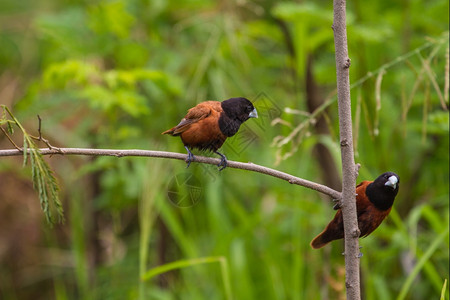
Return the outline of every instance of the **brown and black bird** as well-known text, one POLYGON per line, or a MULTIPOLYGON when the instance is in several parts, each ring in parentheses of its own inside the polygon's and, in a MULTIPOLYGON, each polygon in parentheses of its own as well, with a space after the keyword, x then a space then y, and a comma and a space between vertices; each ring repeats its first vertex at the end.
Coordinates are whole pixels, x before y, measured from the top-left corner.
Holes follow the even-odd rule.
POLYGON ((227 137, 232 137, 238 132, 240 125, 250 118, 257 118, 258 116, 256 109, 248 99, 240 97, 238 98, 231 98, 222 102, 216 101, 205 101, 188 110, 188 112, 178 125, 162 133, 174 136, 180 136, 188 153, 187 164, 187 168, 195 158, 190 149, 195 148, 201 150, 212 151, 221 156, 221 160, 218 166, 222 171, 227 165, 227 157, 217 151, 223 144, 227 137))
MULTIPOLYGON (((360 237, 365 237, 374 231, 382 222, 390 212, 395 198, 399 190, 399 184, 400 180, 398 175, 392 172, 386 172, 373 181, 362 181, 356 188, 356 200, 358 224, 360 232, 360 237)), ((311 247, 317 249, 322 247, 332 241, 344 238, 343 218, 341 209, 337 208, 338 210, 334 218, 320 234, 312 240, 311 247)))

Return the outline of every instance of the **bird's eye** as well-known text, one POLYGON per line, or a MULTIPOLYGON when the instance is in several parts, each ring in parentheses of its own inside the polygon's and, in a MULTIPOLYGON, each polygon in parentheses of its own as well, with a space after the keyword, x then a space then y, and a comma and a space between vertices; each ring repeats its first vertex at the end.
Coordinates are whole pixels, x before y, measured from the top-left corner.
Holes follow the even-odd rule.
POLYGON ((254 109, 253 108, 252 106, 247 106, 247 111, 250 112, 254 109))

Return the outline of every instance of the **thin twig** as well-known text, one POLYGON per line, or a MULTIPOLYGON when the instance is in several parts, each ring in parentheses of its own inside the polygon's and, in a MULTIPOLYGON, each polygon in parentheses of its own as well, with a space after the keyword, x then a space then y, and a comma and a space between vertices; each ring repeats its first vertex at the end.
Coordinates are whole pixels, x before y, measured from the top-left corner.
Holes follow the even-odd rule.
POLYGON ((445 58, 446 61, 445 65, 444 80, 444 97, 445 103, 448 103, 449 99, 449 59, 449 46, 447 45, 446 49, 445 58))
POLYGON ((39 139, 42 139, 42 135, 41 128, 42 119, 41 119, 40 115, 37 115, 38 121, 38 127, 39 139))
MULTIPOLYGON (((448 43, 448 37, 432 41, 430 41, 403 55, 397 57, 391 61, 381 66, 377 69, 369 72, 358 80, 351 84, 350 89, 351 90, 362 85, 366 81, 393 67, 398 64, 404 62, 408 63, 409 58, 415 55, 420 55, 421 52, 435 45, 438 47, 442 44, 448 43)), ((288 136, 278 136, 273 139, 272 146, 275 146, 279 148, 292 141, 293 141, 296 135, 300 135, 310 122, 321 115, 325 110, 327 108, 337 100, 336 95, 336 90, 331 92, 326 101, 317 108, 302 122, 296 126, 288 136)), ((287 153, 283 155, 281 154, 282 150, 278 149, 276 154, 277 158, 277 163, 293 155, 299 145, 292 145, 292 149, 287 153)), ((275 119, 271 125, 273 126, 277 124, 287 125, 292 129, 292 125, 285 124, 281 119, 275 119)), ((376 128, 372 130, 371 125, 368 121, 367 126, 369 126, 369 132, 372 136, 377 134, 374 134, 376 128)), ((363 102, 364 114, 365 114, 367 119, 367 109, 365 109, 365 102, 363 102)), ((414 96, 415 90, 418 87, 415 87, 410 95, 414 96)), ((444 87, 444 91, 448 91, 448 85, 444 87)), ((406 118, 405 111, 403 111, 402 117, 406 118)), ((421 78, 417 85, 424 78, 421 78)), ((297 141, 301 142, 301 137, 297 141)), ((445 98, 446 103, 448 98, 445 98)))
POLYGON ((448 111, 445 101, 438 84, 432 71, 430 65, 430 60, 424 59, 420 54, 419 57, 421 59, 422 63, 427 75, 433 86, 437 94, 441 104, 441 107, 444 109, 442 110, 448 111))
MULTIPOLYGON (((40 151, 42 155, 53 155, 57 154, 72 155, 106 156, 124 157, 127 156, 150 157, 183 160, 187 160, 187 155, 180 153, 162 151, 142 150, 136 150, 132 149, 128 150, 102 149, 74 148, 56 148, 52 149, 42 148, 40 151)), ((320 184, 294 176, 274 169, 251 163, 252 162, 247 163, 232 161, 228 160, 227 169, 232 168, 256 172, 264 174, 284 180, 292 184, 298 185, 315 190, 329 196, 334 199, 341 199, 341 193, 324 185, 320 184)), ((220 161, 220 159, 196 155, 193 162, 218 165, 220 161)), ((0 150, 0 156, 13 156, 22 155, 22 151, 14 149, 7 149, 5 150, 0 150)))
POLYGON ((437 44, 441 44, 448 43, 448 38, 443 38, 436 41, 431 42, 427 42, 424 44, 413 50, 395 58, 395 59, 381 66, 377 69, 373 71, 369 71, 366 75, 361 78, 353 83, 350 87, 352 89, 355 87, 359 86, 369 79, 375 76, 380 72, 384 70, 388 69, 401 62, 402 62, 428 48, 437 44))
MULTIPOLYGON (((47 145, 48 149, 54 150, 58 150, 60 148, 52 146, 48 140, 44 138, 43 139, 41 127, 42 120, 40 116, 38 115, 37 114, 38 122, 38 137, 31 135, 29 135, 30 137, 31 138, 38 141, 41 141, 47 145)), ((59 152, 59 154, 64 154, 61 152, 59 152)))
POLYGON ((378 73, 377 79, 376 77, 375 92, 376 108, 375 113, 375 117, 374 132, 375 136, 378 136, 379 132, 379 115, 381 108, 381 85, 383 77, 383 76, 386 72, 387 71, 383 70, 378 73))
POLYGON ((3 127, 0 126, 0 128, 4 134, 10 142, 16 149, 22 153, 23 149, 16 144, 11 138, 8 134, 3 127))

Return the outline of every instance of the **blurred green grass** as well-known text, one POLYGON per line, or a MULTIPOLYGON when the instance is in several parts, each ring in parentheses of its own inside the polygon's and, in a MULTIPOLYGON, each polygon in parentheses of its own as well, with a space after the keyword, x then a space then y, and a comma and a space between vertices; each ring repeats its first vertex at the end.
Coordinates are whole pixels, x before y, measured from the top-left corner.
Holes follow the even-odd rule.
MULTIPOLYGON (((180 140, 159 134, 179 121, 188 109, 203 100, 245 96, 252 100, 262 113, 259 120, 251 120, 222 147, 229 159, 266 165, 316 182, 326 182, 326 172, 316 154, 316 144, 323 144, 332 157, 331 163, 340 170, 337 106, 333 101, 326 111, 326 135, 315 126, 321 119, 285 111, 286 107, 308 113, 310 67, 318 99, 331 99, 335 85, 335 70, 331 24, 332 8, 329 0, 310 3, 276 2, 145 1, 135 0, 86 3, 78 1, 2 2, 0 6, 0 83, 1 103, 9 106, 30 131, 36 130, 36 113, 43 118, 43 134, 57 147, 136 148, 185 152, 180 140), (276 136, 286 137, 302 122, 307 125, 281 147, 272 146, 276 136), (271 124, 278 116, 284 123, 271 124)), ((0 189, 2 222, 0 238, 5 250, 0 253, 0 294, 3 299, 340 299, 345 298, 343 243, 335 242, 320 251, 310 249, 309 241, 320 232, 334 213, 329 199, 314 192, 263 175, 228 169, 219 173, 216 167, 193 164, 186 171, 184 162, 158 159, 55 157, 47 158, 59 180, 67 221, 53 230, 48 228, 39 210, 25 210, 14 201, 24 190, 19 183, 28 178, 13 159, 0 160, 0 177, 15 179, 14 183, 0 189), (177 175, 188 172, 201 182, 202 191, 198 202, 192 207, 177 207, 168 198, 169 182, 177 175), (17 228, 31 218, 40 235, 21 235, 17 228), (228 271, 222 269, 211 261, 227 261, 228 271), (142 280, 152 270, 159 275, 142 280)), ((441 297, 444 282, 449 276, 449 202, 448 111, 443 111, 437 85, 448 106, 445 74, 448 70, 448 2, 441 0, 402 3, 354 1, 348 4, 348 27, 352 83, 372 73, 351 89, 357 159, 362 166, 358 180, 370 180, 386 170, 395 171, 401 177, 401 188, 390 216, 371 236, 361 240, 363 256, 361 260, 363 294, 365 299, 425 299, 441 297), (376 86, 376 71, 387 64, 379 90, 376 86), (381 101, 377 112, 377 92, 381 101)), ((28 205, 38 207, 37 195, 29 190, 28 205)), ((182 195, 190 190, 180 185, 178 192, 182 195)), ((3 138, 1 148, 11 148, 3 138)), ((449 299, 447 284, 444 299, 449 299)))

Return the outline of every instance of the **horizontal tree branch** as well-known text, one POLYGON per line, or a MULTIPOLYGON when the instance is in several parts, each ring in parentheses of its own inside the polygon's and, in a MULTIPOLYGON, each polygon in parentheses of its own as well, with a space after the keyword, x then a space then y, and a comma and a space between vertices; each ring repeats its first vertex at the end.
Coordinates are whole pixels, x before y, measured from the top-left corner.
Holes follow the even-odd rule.
MULTIPOLYGON (((187 157, 187 154, 163 151, 141 150, 136 150, 132 149, 128 150, 102 149, 74 148, 59 148, 53 147, 52 149, 44 148, 40 149, 41 155, 76 155, 99 156, 108 156, 123 157, 127 156, 146 157, 151 157, 173 159, 186 161, 187 157)), ((252 162, 247 163, 232 161, 228 160, 227 168, 232 168, 251 171, 261 173, 287 181, 292 184, 298 185, 315 190, 338 200, 341 200, 341 193, 333 189, 326 186, 288 174, 274 169, 251 163, 252 162)), ((219 165, 220 159, 195 155, 195 162, 215 165, 219 165)), ((22 151, 15 149, 7 149, 5 150, 0 150, 0 156, 17 156, 22 155, 22 151)))

